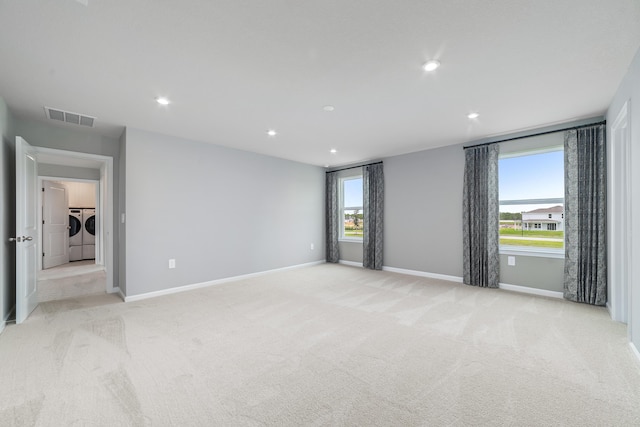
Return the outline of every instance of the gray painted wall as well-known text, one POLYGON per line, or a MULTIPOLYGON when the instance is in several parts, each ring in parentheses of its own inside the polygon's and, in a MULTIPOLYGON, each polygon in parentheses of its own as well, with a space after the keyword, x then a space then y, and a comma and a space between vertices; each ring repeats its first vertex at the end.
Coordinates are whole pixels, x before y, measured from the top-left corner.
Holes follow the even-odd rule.
POLYGON ((625 102, 629 101, 630 112, 631 150, 631 217, 631 227, 632 231, 631 242, 632 264, 630 298, 629 329, 631 341, 640 352, 640 49, 636 54, 628 72, 619 87, 607 113, 607 121, 609 126, 613 124, 620 110, 625 102))
POLYGON ((324 169, 275 158, 128 128, 126 132, 125 154, 126 158, 126 294, 130 296, 240 275, 324 260, 324 169), (176 269, 168 269, 168 261, 176 258, 176 269), (312 242, 316 250, 309 250, 312 242))
MULTIPOLYGON (((47 124, 31 120, 15 119, 14 134, 23 137, 28 143, 34 146, 108 156, 113 158, 114 177, 113 184, 114 188, 113 225, 113 238, 114 286, 117 286, 119 263, 118 251, 119 245, 118 237, 119 223, 118 193, 119 183, 119 158, 120 144, 119 140, 99 135, 71 125, 61 125, 62 127, 47 124)), ((73 178, 77 168, 70 168, 62 167, 56 171, 56 176, 73 178)), ((15 196, 10 202, 15 210, 15 196)))
POLYGON ((350 262, 361 264, 363 263, 363 245, 361 242, 339 241, 340 260, 350 262))
MULTIPOLYGON (((50 124, 32 120, 24 119, 15 119, 15 131, 16 135, 21 136, 32 145, 70 151, 108 156, 118 159, 119 155, 119 140, 103 136, 79 126, 64 124, 50 124)), ((114 162, 114 168, 115 168, 118 162, 114 162)))
POLYGON ((4 328, 5 321, 11 313, 15 303, 15 244, 8 241, 9 237, 15 236, 15 140, 13 130, 13 119, 3 98, 0 97, 0 141, 2 145, 0 152, 0 177, 1 181, 0 188, 1 195, 0 214, 0 295, 0 331, 4 328))
POLYGON ((462 277, 462 186, 464 163, 464 155, 461 145, 440 148, 384 159, 385 190, 384 259, 384 266, 462 277))
POLYGON ((124 223, 121 216, 124 216, 126 211, 126 130, 121 136, 119 143, 119 179, 118 198, 119 214, 115 213, 116 220, 119 224, 118 232, 119 240, 118 263, 119 267, 118 272, 118 279, 120 291, 123 295, 127 295, 126 280, 126 217, 124 223))
POLYGON ((560 259, 544 257, 524 256, 515 256, 516 266, 508 266, 507 255, 500 254, 500 282, 502 283, 558 292, 563 292, 564 270, 564 259, 560 259))
POLYGON ((100 180, 100 170, 87 168, 66 166, 38 163, 38 172, 39 176, 72 178, 75 179, 100 180))

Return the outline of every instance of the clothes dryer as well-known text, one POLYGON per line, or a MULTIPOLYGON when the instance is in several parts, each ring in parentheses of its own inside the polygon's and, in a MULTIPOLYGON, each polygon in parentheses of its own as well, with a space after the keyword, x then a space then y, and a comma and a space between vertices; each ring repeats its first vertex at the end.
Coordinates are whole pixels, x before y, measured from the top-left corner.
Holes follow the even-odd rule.
POLYGON ((82 255, 83 259, 95 259, 95 209, 83 209, 83 236, 82 255))
POLYGON ((76 208, 69 208, 69 261, 78 261, 83 259, 82 251, 83 249, 83 230, 84 226, 83 215, 83 210, 76 208))

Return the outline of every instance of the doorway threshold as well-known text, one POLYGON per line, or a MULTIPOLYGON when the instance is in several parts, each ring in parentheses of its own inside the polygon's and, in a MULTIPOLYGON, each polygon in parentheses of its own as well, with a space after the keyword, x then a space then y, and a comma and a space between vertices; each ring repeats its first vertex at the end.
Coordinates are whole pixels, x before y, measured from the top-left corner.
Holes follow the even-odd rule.
POLYGON ((38 281, 42 280, 59 279, 57 278, 71 277, 101 271, 105 271, 105 265, 97 264, 92 259, 91 263, 84 261, 73 262, 49 269, 39 271, 37 277, 38 281))

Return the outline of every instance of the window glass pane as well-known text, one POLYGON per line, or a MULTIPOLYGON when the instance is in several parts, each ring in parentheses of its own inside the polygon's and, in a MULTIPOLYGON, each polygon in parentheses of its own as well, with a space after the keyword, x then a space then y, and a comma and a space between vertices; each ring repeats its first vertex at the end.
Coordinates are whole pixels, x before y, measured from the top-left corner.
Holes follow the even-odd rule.
MULTIPOLYGON (((563 151, 552 152, 500 159, 499 166, 499 182, 500 200, 507 201, 528 200, 532 203, 536 199, 564 199, 564 158, 563 151)), ((536 203, 506 204, 500 204, 500 245, 504 248, 517 246, 535 249, 562 249, 564 245, 564 203, 556 201, 546 202, 540 201, 536 203)))
POLYGON ((363 227, 363 180, 361 176, 360 177, 346 178, 343 181, 342 205, 343 213, 343 224, 342 237, 348 239, 363 239, 363 227))
POLYGON ((499 159, 499 184, 500 200, 536 199, 545 198, 564 198, 564 154, 562 150, 545 153, 529 155, 499 159))
POLYGON ((363 238, 363 214, 361 209, 355 209, 353 210, 344 210, 344 238, 363 238))
POLYGON ((348 179, 344 181, 344 207, 359 207, 363 205, 363 182, 362 178, 357 178, 353 179, 348 179))
POLYGON ((517 205, 500 205, 500 246, 524 246, 534 248, 541 248, 562 249, 564 245, 564 220, 563 215, 564 205, 557 204, 517 205))

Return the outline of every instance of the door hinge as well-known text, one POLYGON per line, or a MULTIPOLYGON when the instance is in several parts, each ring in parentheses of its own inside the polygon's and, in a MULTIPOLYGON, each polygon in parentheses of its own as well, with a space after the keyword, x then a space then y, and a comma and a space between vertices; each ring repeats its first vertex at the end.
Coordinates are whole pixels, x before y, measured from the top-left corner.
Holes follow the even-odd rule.
POLYGON ((42 188, 42 192, 46 191, 44 190, 46 189, 42 188))
POLYGON ((42 256, 45 257, 45 253, 42 253, 42 256))
POLYGON ((45 224, 45 220, 42 220, 42 224, 45 224))

